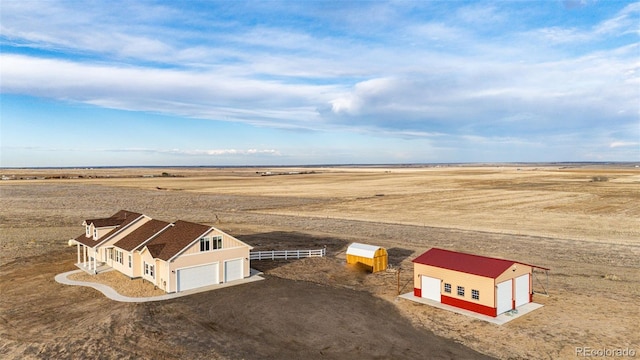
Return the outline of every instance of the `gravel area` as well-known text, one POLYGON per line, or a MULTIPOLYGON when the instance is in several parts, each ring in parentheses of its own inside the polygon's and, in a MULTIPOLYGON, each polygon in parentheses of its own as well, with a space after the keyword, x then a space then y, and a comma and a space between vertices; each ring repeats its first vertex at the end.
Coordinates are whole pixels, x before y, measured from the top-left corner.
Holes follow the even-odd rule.
POLYGON ((108 271, 95 275, 91 275, 83 272, 67 276, 71 280, 93 282, 103 284, 112 287, 115 291, 124 296, 133 297, 148 297, 162 295, 166 293, 162 290, 154 287, 154 285, 140 278, 132 279, 116 271, 108 271))

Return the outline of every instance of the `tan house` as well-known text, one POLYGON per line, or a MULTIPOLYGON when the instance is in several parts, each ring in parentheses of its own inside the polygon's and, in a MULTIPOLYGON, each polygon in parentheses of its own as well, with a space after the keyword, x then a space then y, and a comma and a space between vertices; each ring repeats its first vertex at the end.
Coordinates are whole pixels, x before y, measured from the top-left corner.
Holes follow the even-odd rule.
POLYGON ((141 251, 142 267, 142 277, 152 282, 167 292, 178 292, 209 285, 232 281, 246 277, 250 274, 249 257, 252 247, 241 241, 213 227, 184 221, 176 221, 172 226, 147 243, 141 251))
POLYGON ((548 269, 515 261, 481 256, 440 249, 432 248, 413 260, 414 266, 414 296, 423 298, 469 310, 494 317, 528 303, 532 301, 533 292, 532 287, 532 274, 534 268, 548 269))
POLYGON ((250 276, 249 252, 253 247, 214 227, 180 220, 170 223, 149 218, 148 216, 123 210, 108 218, 84 220, 85 234, 73 239, 78 248, 78 265, 91 273, 96 273, 99 267, 110 267, 132 278, 142 277, 167 292, 177 292, 240 279, 250 276))

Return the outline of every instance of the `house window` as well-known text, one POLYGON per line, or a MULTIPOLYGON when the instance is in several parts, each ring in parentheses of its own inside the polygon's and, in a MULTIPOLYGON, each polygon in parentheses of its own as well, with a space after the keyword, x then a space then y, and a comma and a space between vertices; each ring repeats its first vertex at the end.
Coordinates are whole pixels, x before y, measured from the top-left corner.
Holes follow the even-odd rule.
POLYGON ((109 259, 112 260, 113 260, 113 251, 114 253, 113 249, 109 249, 109 259))
POLYGON ((451 284, 449 283, 445 283, 444 285, 444 289, 445 293, 451 293, 451 284))
POLYGON ((472 288, 472 299, 477 300, 479 300, 479 291, 477 290, 473 290, 472 288))
POLYGON ((216 249, 222 249, 222 236, 214 236, 212 237, 213 243, 213 248, 216 249))
POLYGON ((144 263, 144 271, 145 275, 148 275, 149 273, 149 264, 145 262, 144 263))
POLYGON ((90 227, 88 224, 86 227, 86 237, 90 237, 91 235, 90 227))
POLYGON ((457 295, 459 296, 463 296, 465 295, 465 291, 464 287, 460 286, 457 286, 457 295))
POLYGON ((123 252, 116 250, 115 249, 116 257, 116 262, 123 264, 123 252))
POLYGON ((132 256, 130 253, 128 256, 128 267, 131 268, 132 268, 132 256))
POLYGON ((97 238, 98 237, 98 233, 97 229, 94 229, 94 238, 97 238))
POLYGON ((210 249, 210 243, 208 238, 201 238, 200 241, 200 251, 202 252, 209 251, 210 249))
POLYGON ((153 278, 155 279, 154 272, 154 267, 155 266, 151 265, 149 267, 149 275, 153 278))

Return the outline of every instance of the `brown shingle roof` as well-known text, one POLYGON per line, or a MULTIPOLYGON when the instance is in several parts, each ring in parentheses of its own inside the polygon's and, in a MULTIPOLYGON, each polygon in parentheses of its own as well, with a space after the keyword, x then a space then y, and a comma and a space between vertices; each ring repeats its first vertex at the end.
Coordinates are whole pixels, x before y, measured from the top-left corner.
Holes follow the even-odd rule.
POLYGON ((166 261, 168 260, 180 252, 186 247, 205 233, 211 228, 210 226, 178 220, 169 228, 148 243, 146 247, 148 248, 152 256, 166 261))
POLYGON ((124 210, 120 210, 120 211, 108 218, 90 219, 85 220, 85 223, 88 225, 92 223, 98 228, 102 227, 119 226, 126 222, 130 222, 134 219, 143 215, 141 214, 124 210))
POLYGON ((142 244, 150 238, 160 232, 161 230, 170 224, 167 222, 153 219, 149 221, 133 231, 129 234, 114 244, 114 246, 127 251, 132 251, 142 244))
POLYGON ((85 220, 86 224, 94 223, 94 226, 99 227, 96 223, 105 224, 117 224, 115 225, 102 225, 105 226, 115 226, 114 228, 96 240, 93 240, 93 236, 88 237, 84 234, 76 238, 75 240, 87 246, 92 247, 99 245, 107 239, 128 225, 134 222, 144 215, 137 213, 124 210, 123 209, 109 218, 99 219, 85 220))

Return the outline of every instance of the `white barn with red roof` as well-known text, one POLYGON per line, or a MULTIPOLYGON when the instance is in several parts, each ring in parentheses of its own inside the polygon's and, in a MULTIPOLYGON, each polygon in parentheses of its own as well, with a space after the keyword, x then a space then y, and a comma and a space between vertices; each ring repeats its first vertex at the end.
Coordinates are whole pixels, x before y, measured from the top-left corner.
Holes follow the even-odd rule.
POLYGON ((494 317, 528 303, 532 301, 532 276, 534 268, 548 269, 516 261, 481 256, 435 248, 434 247, 413 260, 414 266, 414 296, 461 308, 494 317))

